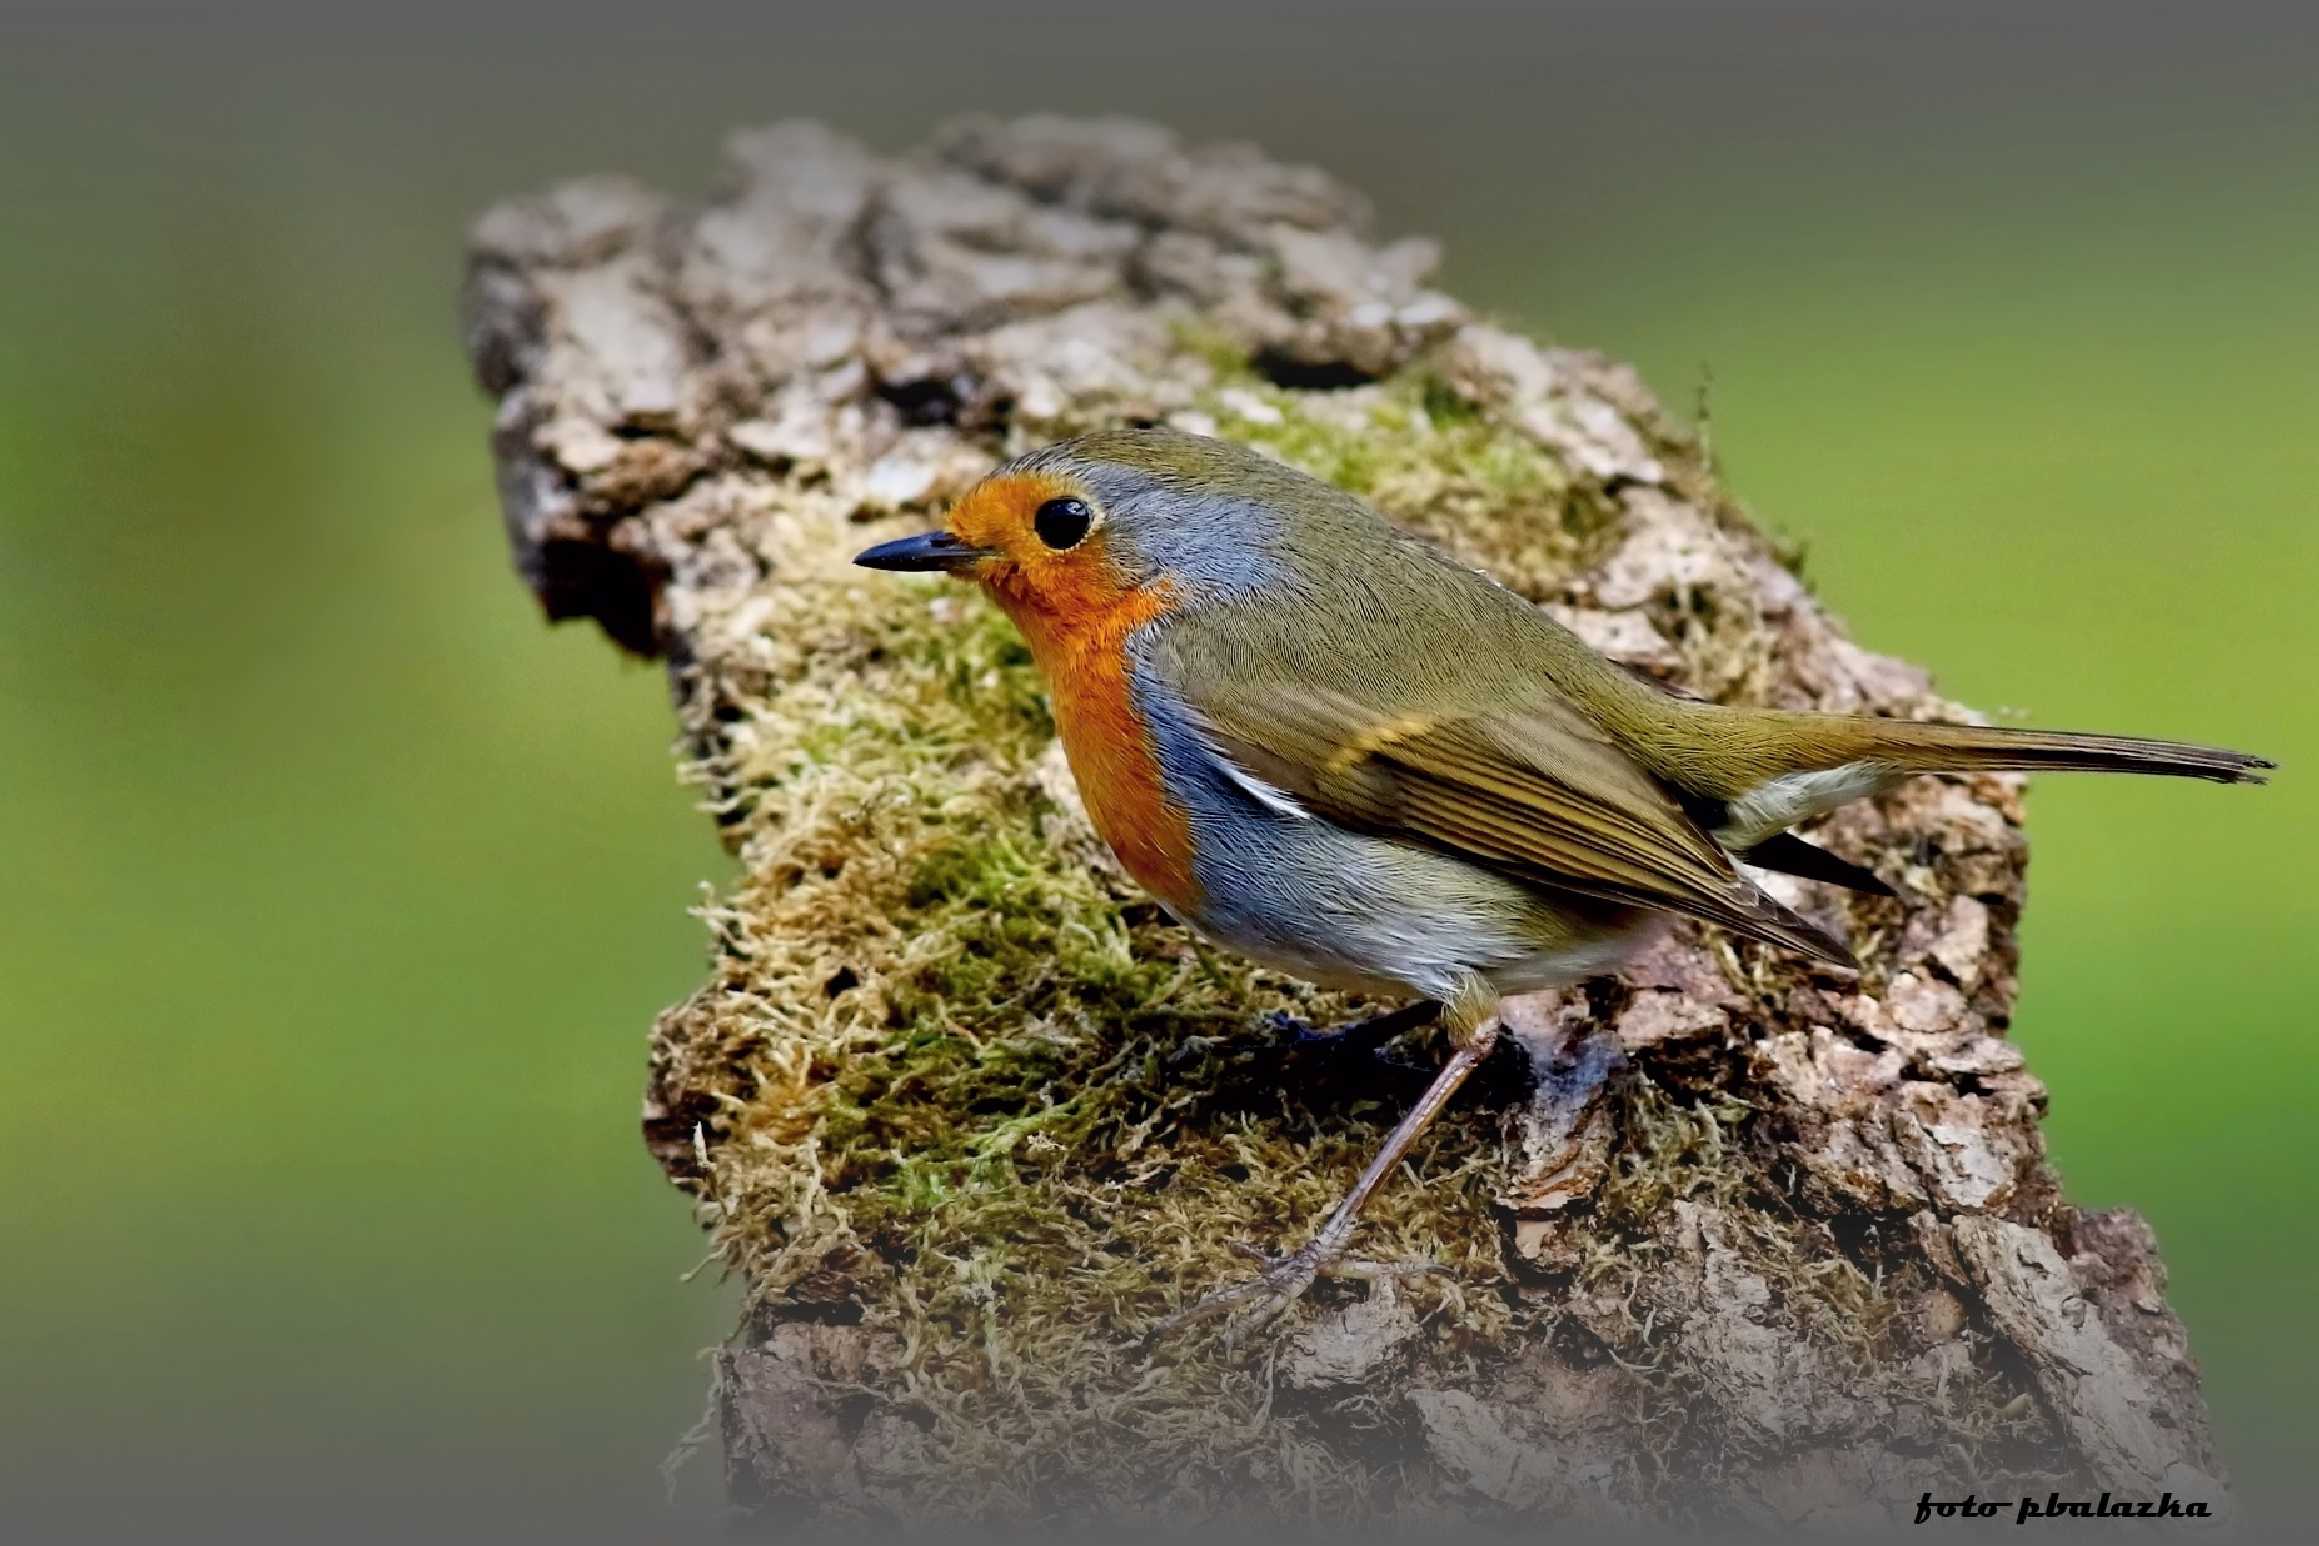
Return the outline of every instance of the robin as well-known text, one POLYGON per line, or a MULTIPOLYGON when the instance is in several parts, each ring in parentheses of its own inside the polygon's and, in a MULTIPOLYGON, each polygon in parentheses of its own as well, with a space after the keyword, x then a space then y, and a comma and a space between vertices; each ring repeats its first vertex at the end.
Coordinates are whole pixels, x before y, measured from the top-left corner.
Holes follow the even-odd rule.
POLYGON ((1791 835, 1787 829, 1921 773, 2075 768, 2259 783, 2272 762, 2228 750, 2148 739, 1767 710, 1680 698, 1598 654, 1536 606, 1391 524, 1354 495, 1232 443, 1152 427, 1092 433, 1017 458, 958 499, 944 528, 869 548, 854 561, 876 569, 944 572, 977 580, 1016 623, 1049 687, 1055 723, 1090 819, 1132 877, 1192 929, 1261 963, 1320 984, 1438 1006, 1454 1051, 1340 1204, 1306 1244, 1175 1319, 1259 1301, 1282 1306, 1343 1259, 1361 1209, 1495 1044, 1500 999, 1613 972, 1669 917, 1691 917, 1846 968, 1856 965, 1844 943, 1758 888, 1742 864, 1891 896, 1875 874, 1791 835))

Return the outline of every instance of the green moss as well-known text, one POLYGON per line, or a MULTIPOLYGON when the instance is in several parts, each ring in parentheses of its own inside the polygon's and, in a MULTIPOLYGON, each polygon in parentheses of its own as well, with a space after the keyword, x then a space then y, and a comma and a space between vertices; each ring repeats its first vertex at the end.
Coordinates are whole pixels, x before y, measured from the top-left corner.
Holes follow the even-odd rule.
POLYGON ((1670 1203, 1681 1198, 1729 1203, 1743 1182, 1732 1158, 1750 1111, 1743 1103, 1723 1098, 1693 1103, 1679 1101, 1644 1071, 1634 1071, 1617 1083, 1617 1127, 1622 1139, 1609 1176, 1596 1199, 1597 1215, 1625 1230, 1646 1230, 1670 1203))
POLYGON ((1258 379, 1248 348, 1241 340, 1226 330, 1201 318, 1185 318, 1174 323, 1170 330, 1171 340, 1180 352, 1204 362, 1217 385, 1258 379))
POLYGON ((1432 371, 1420 371, 1418 385, 1418 401, 1429 423, 1438 430, 1483 423, 1482 411, 1446 380, 1432 371))

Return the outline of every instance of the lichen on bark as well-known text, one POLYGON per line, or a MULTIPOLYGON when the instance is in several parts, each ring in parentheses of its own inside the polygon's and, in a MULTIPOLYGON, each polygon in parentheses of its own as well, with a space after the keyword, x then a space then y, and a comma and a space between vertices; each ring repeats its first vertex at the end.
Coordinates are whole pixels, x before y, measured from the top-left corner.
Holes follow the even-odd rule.
POLYGON ((923 522, 1002 456, 1081 430, 1141 418, 1244 440, 1351 488, 1540 603, 1616 659, 1701 696, 1848 711, 1956 716, 1920 671, 1853 645, 1630 372, 1596 356, 1533 344, 1427 287, 1432 244, 1372 241, 1360 197, 1327 176, 1128 121, 955 124, 915 155, 885 159, 810 124, 736 134, 719 192, 692 208, 615 178, 573 183, 486 213, 474 230, 466 312, 519 566, 553 616, 584 615, 671 669, 684 761, 741 869, 704 915, 715 947, 709 979, 653 1030, 645 1136, 748 1291, 748 1315, 718 1364, 720 1426, 736 1498, 766 1510, 885 1518, 1547 1515, 1626 1520, 1864 1521, 1897 1518, 1924 1491, 2090 1485, 2221 1499, 2221 1469, 2147 1228, 2068 1206, 2037 1134, 2044 1093, 2009 1040, 2025 854, 2017 778, 1921 780, 1814 833, 1900 888, 1897 902, 1777 881, 1783 898, 1856 942, 1859 979, 1684 925, 1622 978, 1515 1002, 1512 1040, 1369 1213, 1359 1250, 1446 1269, 1396 1283, 1327 1284, 1263 1337, 1145 1342, 1165 1313, 1246 1269, 1233 1244, 1293 1244, 1342 1192, 1440 1050, 1422 1036, 1382 1064, 1355 1063, 1282 1034, 1284 1019, 1328 1025, 1363 1007, 1252 967, 1177 930, 1119 874, 1079 811, 1026 650, 978 595, 849 568, 854 550, 923 522))

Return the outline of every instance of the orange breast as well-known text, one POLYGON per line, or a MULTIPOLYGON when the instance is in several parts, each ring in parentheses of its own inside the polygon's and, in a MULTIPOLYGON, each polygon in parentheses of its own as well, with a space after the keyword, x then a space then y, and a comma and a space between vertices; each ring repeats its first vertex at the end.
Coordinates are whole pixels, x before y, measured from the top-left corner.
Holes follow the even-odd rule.
POLYGON ((1066 628, 1036 609, 1017 612, 1016 618, 1048 682, 1057 729, 1092 824, 1134 879, 1179 913, 1196 912, 1201 892, 1193 872, 1190 830, 1185 813, 1167 798, 1150 738, 1134 707, 1124 648, 1127 635, 1166 610, 1166 598, 1147 592, 1128 593, 1098 615, 1081 614, 1066 628))

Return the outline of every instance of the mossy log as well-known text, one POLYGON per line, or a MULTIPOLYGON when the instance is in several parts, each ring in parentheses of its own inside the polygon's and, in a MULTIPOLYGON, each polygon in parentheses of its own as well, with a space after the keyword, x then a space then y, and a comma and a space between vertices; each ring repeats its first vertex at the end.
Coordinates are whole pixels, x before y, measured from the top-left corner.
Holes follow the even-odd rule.
POLYGON ((1348 487, 1516 588, 1635 670, 1712 698, 1911 716, 1959 716, 1918 669, 1853 645, 1630 370, 1591 354, 1534 344, 1426 286, 1434 244, 1370 239, 1362 199, 1329 176, 1128 122, 959 122, 919 153, 888 159, 807 123, 736 134, 719 190, 690 206, 617 178, 579 181, 489 211, 473 229, 468 346, 498 413, 494 443, 516 563, 552 617, 591 616, 624 648, 668 663, 682 755, 741 870, 710 907, 710 977, 653 1030, 644 1136, 748 1291, 747 1317, 717 1362, 716 1404, 735 1501, 789 1518, 1325 1516, 1859 1523, 1908 1517, 1922 1492, 2224 1495, 2194 1367, 2145 1223, 2069 1206, 2039 1140, 2045 1093, 2004 1033, 2014 1001, 2026 853, 2018 778, 1922 779, 1811 834, 1896 885, 1898 901, 1775 881, 1783 898, 1855 941, 1859 979, 1686 925, 1622 978, 1516 1002, 1513 1037, 1368 1215, 1359 1251, 1446 1269, 1402 1282, 1325 1283, 1269 1330, 1146 1343, 1155 1321, 1247 1268, 1233 1243, 1294 1244, 1344 1190, 1441 1051, 1426 1035, 1366 1063, 1284 1032, 1356 1017, 1363 1006, 1255 968, 1188 935, 1123 879, 1083 821, 1028 656, 1003 619, 966 588, 850 569, 859 547, 918 526, 1000 457, 1091 427, 1148 419, 1245 440, 1348 487))

